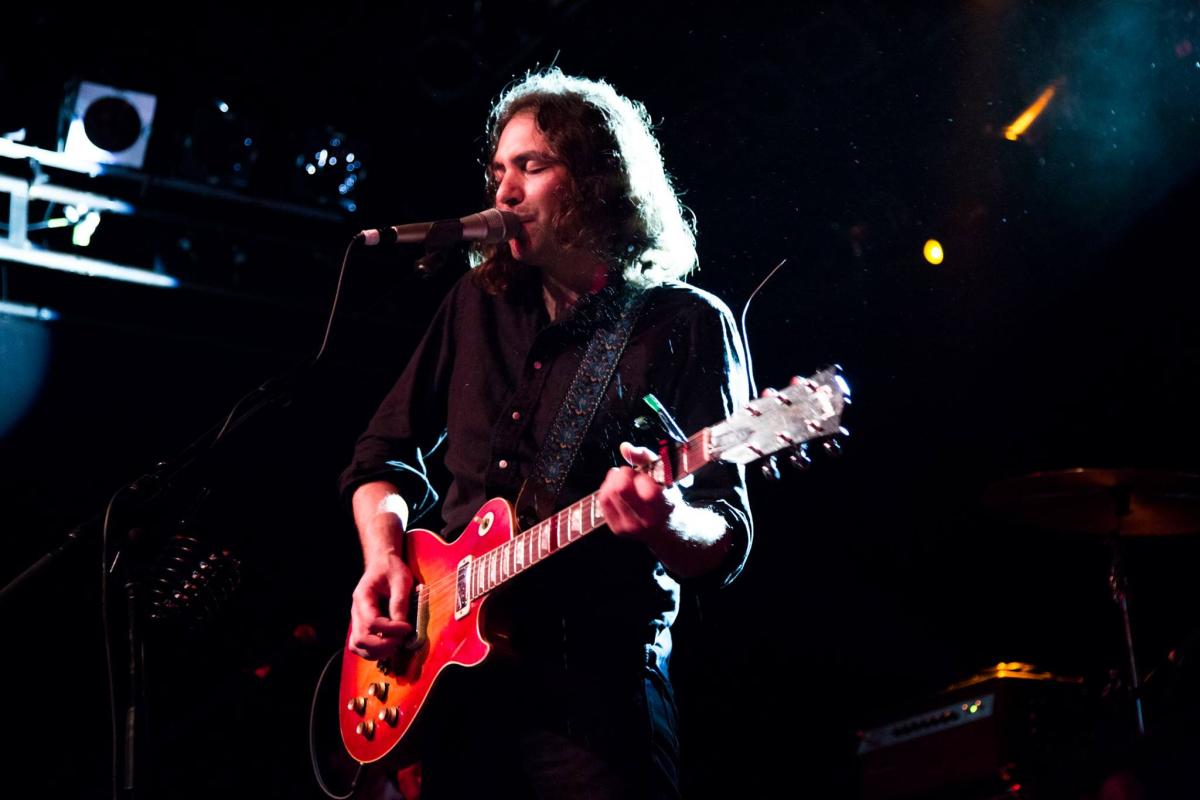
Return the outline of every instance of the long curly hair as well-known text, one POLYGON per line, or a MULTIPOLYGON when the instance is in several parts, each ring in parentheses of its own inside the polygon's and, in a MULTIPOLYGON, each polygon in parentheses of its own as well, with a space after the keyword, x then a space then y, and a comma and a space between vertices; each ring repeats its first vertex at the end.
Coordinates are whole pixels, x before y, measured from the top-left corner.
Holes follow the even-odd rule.
MULTIPOLYGON (((537 125, 557 158, 564 162, 570 176, 560 210, 551 223, 559 243, 598 257, 627 280, 649 285, 686 277, 697 265, 694 216, 681 205, 667 173, 645 106, 618 94, 609 83, 569 76, 554 68, 530 74, 501 93, 489 115, 484 167, 488 205, 494 204, 498 186, 491 165, 504 127, 518 112, 533 111, 537 125)), ((469 256, 478 282, 491 293, 502 293, 525 266, 513 259, 507 243, 473 246, 469 256)))

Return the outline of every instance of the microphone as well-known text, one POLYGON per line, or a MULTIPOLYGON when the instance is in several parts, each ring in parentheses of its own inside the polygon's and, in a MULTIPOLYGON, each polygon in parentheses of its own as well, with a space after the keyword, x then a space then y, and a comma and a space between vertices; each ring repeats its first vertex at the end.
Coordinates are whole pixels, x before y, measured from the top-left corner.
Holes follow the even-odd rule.
POLYGON ((384 243, 425 243, 430 247, 442 247, 464 241, 475 241, 485 243, 499 243, 515 238, 520 230, 521 220, 517 215, 511 212, 492 208, 457 219, 405 224, 387 228, 362 230, 353 239, 369 247, 384 243))

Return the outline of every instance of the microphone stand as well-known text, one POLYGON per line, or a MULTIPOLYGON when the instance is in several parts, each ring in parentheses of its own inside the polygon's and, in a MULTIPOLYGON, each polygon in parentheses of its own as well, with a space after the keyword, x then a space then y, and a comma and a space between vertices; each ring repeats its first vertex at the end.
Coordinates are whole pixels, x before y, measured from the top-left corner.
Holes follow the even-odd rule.
MULTIPOLYGON (((151 773, 145 766, 143 741, 150 741, 148 724, 145 631, 147 600, 137 554, 153 549, 164 536, 160 524, 142 524, 142 518, 152 516, 160 503, 172 509, 170 493, 198 475, 235 437, 230 435, 257 418, 290 405, 302 380, 316 364, 315 360, 299 370, 273 377, 247 395, 221 420, 173 458, 158 462, 151 471, 117 489, 105 510, 68 532, 63 539, 0 590, 0 605, 10 600, 24 587, 48 573, 50 567, 98 535, 103 545, 104 595, 101 602, 107 607, 114 598, 107 576, 118 573, 122 581, 127 670, 124 698, 114 708, 121 729, 115 760, 121 774, 114 787, 114 797, 131 800, 143 794, 143 779, 151 773), (121 532, 115 543, 108 538, 115 529, 121 532)), ((106 611, 106 641, 112 639, 106 611)))
POLYGON ((62 541, 40 557, 0 589, 0 607, 17 594, 25 584, 31 583, 61 558, 75 550, 81 543, 88 529, 100 522, 103 515, 99 514, 75 527, 65 535, 62 541))
MULTIPOLYGON (((144 585, 139 576, 136 554, 154 543, 157 525, 140 526, 140 516, 151 517, 156 503, 171 508, 169 494, 213 461, 234 432, 266 414, 290 404, 301 383, 320 362, 329 343, 349 259, 357 239, 346 248, 322 341, 316 355, 304 365, 270 379, 237 401, 229 413, 175 457, 155 464, 155 468, 115 491, 105 510, 72 530, 58 544, 0 589, 0 608, 22 589, 47 573, 51 567, 86 541, 100 540, 102 569, 101 598, 114 723, 113 762, 113 800, 130 800, 155 794, 151 771, 145 766, 143 741, 150 741, 146 696, 145 641, 142 624, 145 607, 144 585), (119 570, 125 592, 124 601, 128 673, 123 704, 118 702, 112 656, 112 627, 108 622, 109 576, 119 570), (119 520, 122 533, 115 548, 110 547, 109 534, 119 520), (113 559, 109 559, 109 549, 114 549, 113 559)), ((430 236, 438 236, 430 246, 462 235, 462 224, 434 224, 430 236)))
MULTIPOLYGON (((143 741, 150 741, 148 723, 145 637, 142 629, 146 600, 133 553, 153 545, 157 526, 140 527, 138 515, 150 515, 153 506, 202 470, 224 447, 232 433, 269 413, 290 405, 301 384, 321 361, 330 338, 351 251, 358 240, 346 248, 323 340, 315 356, 302 366, 273 377, 240 399, 223 419, 171 459, 158 462, 152 470, 115 491, 105 510, 68 532, 62 541, 34 562, 0 590, 0 607, 84 542, 99 537, 102 546, 103 596, 106 648, 112 639, 107 616, 109 596, 108 576, 121 568, 123 579, 128 675, 123 706, 116 702, 115 676, 109 674, 113 683, 113 714, 121 707, 121 733, 114 743, 113 800, 133 800, 154 795, 153 783, 143 779, 151 774, 141 757, 144 749, 143 741), (108 534, 119 518, 122 534, 114 549, 108 534), (110 561, 109 549, 116 550, 110 561)), ((443 248, 462 240, 462 222, 450 220, 433 224, 425 240, 427 251, 424 261, 438 256, 443 248)))

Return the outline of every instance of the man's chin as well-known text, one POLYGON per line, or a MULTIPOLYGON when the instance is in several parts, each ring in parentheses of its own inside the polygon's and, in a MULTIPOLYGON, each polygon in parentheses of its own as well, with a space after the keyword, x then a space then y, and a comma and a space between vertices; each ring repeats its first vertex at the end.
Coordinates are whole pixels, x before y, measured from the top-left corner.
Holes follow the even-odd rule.
POLYGON ((513 259, 530 266, 538 266, 538 258, 528 242, 518 239, 514 239, 509 241, 510 249, 510 253, 513 259))

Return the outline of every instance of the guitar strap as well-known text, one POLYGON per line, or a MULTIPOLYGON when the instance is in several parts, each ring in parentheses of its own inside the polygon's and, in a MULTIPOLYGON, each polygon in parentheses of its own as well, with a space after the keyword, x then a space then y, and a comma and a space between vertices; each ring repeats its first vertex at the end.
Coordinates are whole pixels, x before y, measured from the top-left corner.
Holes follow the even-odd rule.
POLYGON ((621 296, 617 298, 618 312, 608 323, 600 322, 592 336, 585 354, 537 456, 526 484, 536 489, 538 494, 555 505, 576 458, 580 445, 594 418, 600 403, 616 371, 616 367, 629 341, 630 335, 643 306, 647 292, 641 288, 626 282, 621 296))

